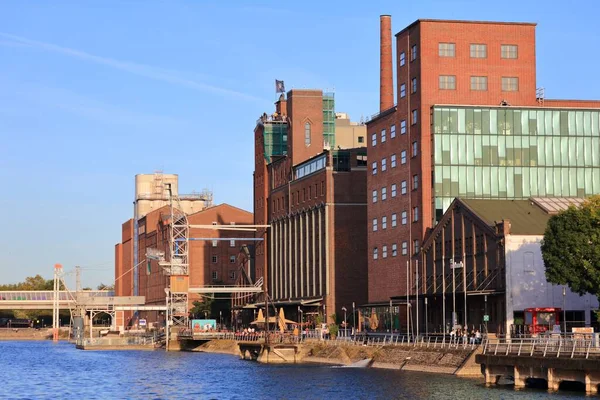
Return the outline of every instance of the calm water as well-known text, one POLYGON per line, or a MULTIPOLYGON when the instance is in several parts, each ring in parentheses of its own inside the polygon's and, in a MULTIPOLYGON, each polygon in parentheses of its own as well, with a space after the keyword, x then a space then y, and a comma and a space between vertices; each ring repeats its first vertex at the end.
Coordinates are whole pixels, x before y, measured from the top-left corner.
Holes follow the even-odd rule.
POLYGON ((503 388, 485 388, 479 380, 470 380, 432 374, 368 369, 351 369, 322 366, 271 366, 240 360, 235 356, 201 353, 182 353, 158 351, 81 351, 66 343, 54 344, 50 342, 0 342, 0 398, 15 399, 264 399, 460 399, 541 399, 582 398, 582 395, 550 394, 544 391, 527 390, 519 391, 503 388))

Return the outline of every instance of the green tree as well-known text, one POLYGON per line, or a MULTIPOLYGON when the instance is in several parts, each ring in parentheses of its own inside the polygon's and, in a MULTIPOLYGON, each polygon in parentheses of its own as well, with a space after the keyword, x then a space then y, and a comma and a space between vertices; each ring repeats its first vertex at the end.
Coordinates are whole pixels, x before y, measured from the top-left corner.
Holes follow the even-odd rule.
POLYGON ((572 206, 549 219, 542 243, 541 249, 546 271, 546 278, 553 284, 567 285, 572 291, 581 295, 588 293, 595 295, 600 299, 600 196, 594 196, 585 201, 580 208, 572 206))
POLYGON ((104 283, 100 283, 97 287, 97 290, 105 290, 110 291, 114 290, 114 284, 112 285, 105 285, 104 283))
POLYGON ((190 309, 190 314, 191 312, 193 318, 200 318, 198 317, 204 318, 207 314, 210 318, 213 313, 214 298, 211 293, 203 298, 203 301, 195 301, 191 304, 194 306, 190 309))

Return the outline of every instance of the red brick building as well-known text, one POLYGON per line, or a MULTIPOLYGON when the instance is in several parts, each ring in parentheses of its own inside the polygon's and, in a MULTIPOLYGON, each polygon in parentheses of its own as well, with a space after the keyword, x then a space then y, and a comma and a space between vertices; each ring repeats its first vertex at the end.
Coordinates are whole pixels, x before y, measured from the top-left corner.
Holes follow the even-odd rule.
POLYGON ((524 199, 534 195, 560 197, 588 195, 599 191, 593 177, 600 172, 593 154, 600 151, 596 138, 599 102, 544 99, 543 90, 536 89, 535 24, 525 23, 431 20, 418 20, 396 34, 396 104, 394 98, 392 58, 391 17, 383 15, 381 21, 380 112, 366 123, 369 161, 367 182, 368 192, 369 302, 375 305, 406 298, 407 290, 414 296, 416 288, 414 277, 421 244, 427 229, 435 225, 454 197, 475 198, 524 199), (544 145, 551 150, 572 146, 592 154, 588 166, 554 159, 553 165, 544 154, 544 145), (410 266, 411 281, 407 284, 407 270, 410 266), (580 171, 567 169, 580 166, 580 171), (584 166, 590 169, 588 178, 584 166))
POLYGON ((256 278, 266 277, 270 297, 276 307, 283 307, 290 318, 298 318, 298 305, 307 314, 343 315, 342 306, 351 311, 352 303, 360 304, 366 300, 367 261, 366 234, 366 148, 332 150, 335 146, 335 117, 333 97, 318 90, 291 90, 276 103, 276 112, 269 116, 265 114, 258 120, 255 130, 254 212, 256 225, 270 224, 271 229, 257 232, 265 241, 257 242, 255 254, 256 278))
MULTIPOLYGON (((252 238, 255 234, 251 232, 190 228, 189 233, 189 288, 200 287, 213 284, 233 286, 237 282, 238 266, 237 257, 242 246, 247 245, 253 241, 235 240, 241 238, 252 238)), ((148 249, 156 249, 169 255, 169 228, 168 221, 170 213, 169 206, 164 206, 148 213, 138 221, 138 256, 141 263, 138 284, 140 296, 145 296, 147 305, 164 305, 168 276, 164 274, 158 261, 145 259, 148 249)), ((115 273, 116 277, 115 290, 118 295, 131 296, 133 292, 131 264, 132 242, 132 219, 123 224, 123 241, 115 246, 115 273)), ((252 224, 253 218, 252 213, 226 204, 216 205, 186 216, 190 225, 245 225, 252 224)), ((138 316, 150 322, 162 323, 161 316, 155 311, 141 311, 138 316)), ((200 300, 200 295, 190 294, 188 298, 188 305, 191 309, 193 301, 200 300)))

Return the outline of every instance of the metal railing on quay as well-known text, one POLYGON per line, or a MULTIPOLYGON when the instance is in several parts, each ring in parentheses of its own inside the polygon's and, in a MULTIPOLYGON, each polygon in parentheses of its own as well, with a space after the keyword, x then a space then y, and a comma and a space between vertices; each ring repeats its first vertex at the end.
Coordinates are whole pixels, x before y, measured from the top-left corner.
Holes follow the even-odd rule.
POLYGON ((155 338, 151 336, 132 336, 130 337, 113 337, 91 338, 86 338, 78 340, 76 344, 90 347, 91 346, 117 346, 140 345, 146 345, 150 346, 155 344, 155 338))
POLYGON ((484 339, 483 346, 483 354, 492 355, 513 355, 527 357, 544 357, 567 358, 600 358, 600 334, 578 334, 557 335, 559 334, 541 335, 537 337, 521 338, 484 339))

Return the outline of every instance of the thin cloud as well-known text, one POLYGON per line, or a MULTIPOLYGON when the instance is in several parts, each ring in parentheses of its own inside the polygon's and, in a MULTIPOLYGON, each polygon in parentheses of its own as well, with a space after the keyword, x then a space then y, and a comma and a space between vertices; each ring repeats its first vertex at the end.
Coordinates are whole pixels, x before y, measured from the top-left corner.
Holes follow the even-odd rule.
MULTIPOLYGON (((6 33, 0 32, 0 36, 13 41, 12 45, 25 45, 47 51, 110 67, 116 69, 128 72, 136 75, 185 87, 200 91, 209 92, 231 97, 234 97, 246 100, 266 102, 266 100, 244 93, 229 89, 212 85, 181 77, 177 71, 171 71, 162 69, 152 66, 114 59, 95 55, 74 49, 34 40, 6 33)), ((0 45, 6 46, 11 44, 0 40, 0 45)))

